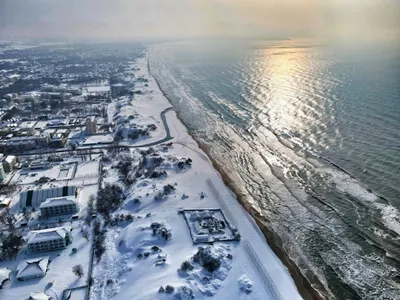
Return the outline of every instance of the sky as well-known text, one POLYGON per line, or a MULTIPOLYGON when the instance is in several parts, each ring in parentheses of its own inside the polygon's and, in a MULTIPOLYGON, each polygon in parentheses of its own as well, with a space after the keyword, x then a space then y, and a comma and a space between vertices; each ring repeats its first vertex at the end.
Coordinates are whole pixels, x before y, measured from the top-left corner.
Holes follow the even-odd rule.
POLYGON ((379 38, 398 38, 400 34, 400 0, 0 0, 0 39, 34 38, 105 39, 131 39, 160 38, 167 39, 221 37, 238 37, 242 38, 265 37, 283 38, 292 37, 321 37, 347 40, 379 38))

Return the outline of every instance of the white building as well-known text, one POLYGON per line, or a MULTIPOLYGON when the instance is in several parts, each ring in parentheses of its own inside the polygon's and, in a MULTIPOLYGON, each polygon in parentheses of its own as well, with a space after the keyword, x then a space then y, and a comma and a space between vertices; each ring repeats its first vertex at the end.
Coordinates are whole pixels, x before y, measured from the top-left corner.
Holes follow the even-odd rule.
POLYGON ((14 167, 17 161, 16 156, 10 155, 8 155, 3 161, 3 167, 5 172, 10 172, 14 167))
POLYGON ((75 200, 75 196, 64 196, 66 197, 62 197, 48 198, 46 201, 41 203, 39 207, 42 216, 49 217, 61 215, 74 214, 78 211, 78 206, 75 200))
POLYGON ((49 258, 48 256, 46 257, 42 257, 26 260, 20 262, 17 268, 17 273, 16 278, 21 281, 29 280, 31 279, 43 277, 46 275, 47 270, 49 262, 49 258))
POLYGON ((62 197, 75 195, 76 198, 78 193, 76 186, 64 186, 60 187, 47 189, 36 189, 24 191, 20 193, 20 208, 22 209, 25 207, 33 207, 38 208, 42 202, 46 201, 49 198, 62 197))
POLYGON ((41 252, 54 251, 66 248, 72 241, 71 230, 71 226, 67 226, 63 227, 59 227, 48 229, 34 231, 30 231, 27 236, 27 243, 28 249, 30 253, 36 253, 41 252))

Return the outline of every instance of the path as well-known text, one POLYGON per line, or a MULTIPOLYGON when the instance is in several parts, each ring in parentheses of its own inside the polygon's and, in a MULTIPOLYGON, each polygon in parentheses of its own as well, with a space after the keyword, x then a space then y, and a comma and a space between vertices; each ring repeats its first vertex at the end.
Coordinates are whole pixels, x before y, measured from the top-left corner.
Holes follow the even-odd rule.
MULTIPOLYGON (((279 291, 269 274, 260 260, 253 247, 247 240, 243 239, 240 244, 247 256, 249 260, 253 265, 265 287, 269 290, 268 291, 272 296, 274 300, 283 300, 283 298, 279 292, 279 291)), ((229 208, 219 193, 212 180, 208 178, 206 182, 213 195, 219 204, 221 209, 224 213, 230 223, 236 227, 238 227, 235 219, 229 208)), ((255 223, 249 220, 252 225, 255 223)), ((255 231, 259 232, 259 229, 255 231)))

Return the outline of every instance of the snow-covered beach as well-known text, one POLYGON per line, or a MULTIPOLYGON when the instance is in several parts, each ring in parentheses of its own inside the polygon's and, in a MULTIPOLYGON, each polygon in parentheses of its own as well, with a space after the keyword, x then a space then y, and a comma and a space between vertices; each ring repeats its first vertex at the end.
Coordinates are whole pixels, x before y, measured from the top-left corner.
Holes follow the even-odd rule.
MULTIPOLYGON (((128 188, 128 196, 121 209, 117 210, 114 214, 134 213, 134 221, 129 224, 124 223, 107 227, 106 252, 98 263, 94 263, 93 273, 94 283, 91 290, 91 299, 168 299, 172 297, 166 290, 167 285, 175 288, 175 294, 184 299, 190 299, 193 295, 197 299, 205 299, 211 296, 215 299, 302 299, 287 269, 272 251, 265 239, 263 234, 253 219, 240 204, 231 190, 227 188, 221 176, 215 169, 209 158, 190 135, 174 111, 170 110, 165 114, 170 133, 173 138, 168 144, 155 146, 145 155, 156 157, 162 162, 157 169, 165 172, 166 176, 158 178, 141 178, 128 188), (223 241, 210 243, 206 236, 199 237, 201 242, 196 244, 185 220, 183 212, 188 210, 198 211, 198 218, 204 212, 217 210, 223 213, 210 218, 232 228, 235 234, 239 233, 240 241, 223 241), (200 266, 197 259, 200 251, 220 259, 219 269, 214 272, 209 272, 200 266), (155 223, 171 233, 171 237, 167 239, 160 238, 155 223), (183 262, 189 262, 187 269, 182 270, 183 262), (165 193, 165 186, 173 187, 170 192, 165 193), (158 196, 164 188, 164 193, 159 200, 158 196)), ((148 70, 147 57, 136 61, 135 77, 147 78, 146 83, 140 86, 142 93, 135 96, 130 105, 125 109, 120 110, 119 114, 131 114, 133 109, 137 115, 135 124, 147 124, 151 121, 157 125, 157 131, 140 144, 147 144, 161 139, 167 134, 162 126, 161 113, 171 105, 148 70)), ((105 183, 111 183, 120 180, 112 162, 106 165, 105 183)), ((132 150, 127 154, 117 154, 118 160, 123 155, 138 156, 137 150, 132 150)))

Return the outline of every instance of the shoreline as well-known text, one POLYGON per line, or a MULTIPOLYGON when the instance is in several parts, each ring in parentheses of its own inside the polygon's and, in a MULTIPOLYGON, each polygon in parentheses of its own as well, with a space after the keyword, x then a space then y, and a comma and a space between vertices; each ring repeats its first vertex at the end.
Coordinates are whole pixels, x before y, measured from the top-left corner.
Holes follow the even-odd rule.
MULTIPOLYGON (((194 135, 188 130, 188 133, 193 139, 201 150, 205 153, 212 163, 213 168, 220 174, 224 183, 235 195, 237 200, 254 219, 262 232, 267 243, 272 250, 285 266, 288 270, 301 296, 307 300, 319 300, 326 299, 318 290, 314 288, 312 284, 301 272, 301 271, 295 263, 289 256, 284 249, 280 237, 265 225, 263 218, 252 206, 243 199, 233 181, 216 160, 211 156, 208 148, 194 135)), ((153 77, 159 89, 163 95, 168 101, 172 107, 174 107, 167 95, 161 87, 157 78, 152 74, 149 59, 149 52, 147 58, 147 66, 149 74, 153 77)), ((178 119, 186 126, 179 113, 175 110, 178 119)), ((319 283, 318 279, 315 280, 319 283)))
MULTIPOLYGON (((261 230, 269 246, 275 254, 278 257, 288 270, 301 296, 306 300, 321 300, 326 299, 319 291, 315 289, 305 276, 303 275, 298 267, 285 251, 280 237, 263 223, 265 221, 261 215, 248 203, 243 199, 233 181, 220 165, 210 154, 208 148, 189 132, 192 137, 197 143, 200 149, 208 156, 212 163, 213 167, 221 176, 225 184, 235 195, 237 200, 254 219, 261 230)), ((181 120, 177 113, 179 119, 181 120)))

